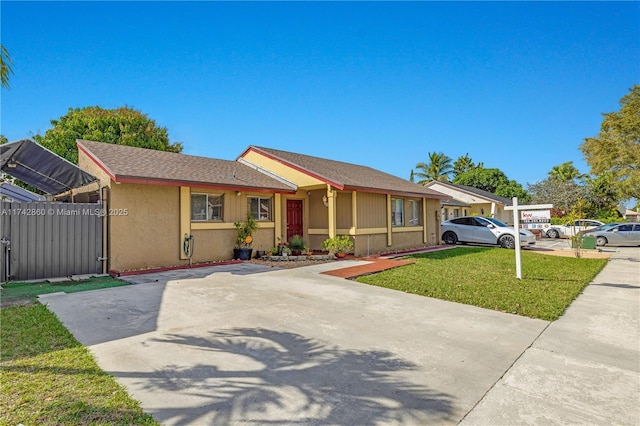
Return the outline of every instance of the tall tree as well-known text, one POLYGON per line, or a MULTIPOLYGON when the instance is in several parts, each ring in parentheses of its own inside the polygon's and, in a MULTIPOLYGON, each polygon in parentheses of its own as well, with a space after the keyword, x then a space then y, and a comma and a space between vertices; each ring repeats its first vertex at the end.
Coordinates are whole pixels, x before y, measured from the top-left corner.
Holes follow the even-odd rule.
POLYGON ((509 198, 518 197, 521 202, 529 202, 530 197, 526 190, 519 183, 514 180, 509 180, 507 176, 500 170, 496 168, 490 168, 476 167, 465 172, 459 175, 454 179, 453 183, 472 187, 487 191, 499 196, 509 198))
POLYGON ((1 87, 8 89, 10 88, 9 83, 9 75, 13 74, 13 70, 12 66, 13 62, 7 50, 4 46, 0 44, 0 73, 1 87))
POLYGON ((509 185, 509 178, 500 170, 496 168, 474 168, 457 176, 452 183, 469 186, 484 190, 495 194, 496 189, 501 185, 509 185))
POLYGON ((80 139, 173 152, 182 152, 182 144, 178 142, 170 144, 166 127, 158 127, 154 121, 141 112, 127 107, 123 107, 115 109, 106 109, 96 106, 76 109, 69 108, 68 113, 57 120, 50 120, 53 128, 46 131, 45 136, 37 135, 33 138, 40 144, 73 163, 77 163, 78 157, 76 139, 80 139))
POLYGON ((580 147, 591 170, 591 174, 600 175, 606 172, 611 172, 617 191, 623 199, 640 198, 640 85, 634 85, 628 94, 621 98, 620 103, 621 107, 619 111, 602 114, 604 118, 601 124, 600 132, 596 137, 586 138, 580 147))
POLYGON ((587 195, 586 187, 579 185, 574 180, 562 181, 551 177, 533 184, 528 184, 528 192, 531 196, 531 202, 535 204, 543 204, 550 203, 554 205, 554 209, 557 209, 566 213, 569 212, 579 199, 584 199, 587 195))
POLYGON ((453 177, 454 179, 459 175, 472 169, 476 168, 476 166, 467 152, 464 156, 460 156, 453 164, 453 177))
POLYGON ((553 167, 551 171, 548 174, 550 178, 556 179, 560 181, 571 181, 582 176, 577 168, 573 165, 573 161, 569 161, 553 167))
POLYGON ((510 180, 506 183, 500 183, 493 194, 510 199, 514 197, 518 197, 519 203, 528 203, 531 198, 527 191, 523 188, 521 184, 514 180, 510 180))
POLYGON ((418 170, 413 173, 413 176, 419 178, 418 184, 423 185, 431 181, 448 181, 453 171, 451 158, 442 153, 430 152, 428 153, 429 163, 425 163, 421 162, 417 164, 415 168, 418 170))

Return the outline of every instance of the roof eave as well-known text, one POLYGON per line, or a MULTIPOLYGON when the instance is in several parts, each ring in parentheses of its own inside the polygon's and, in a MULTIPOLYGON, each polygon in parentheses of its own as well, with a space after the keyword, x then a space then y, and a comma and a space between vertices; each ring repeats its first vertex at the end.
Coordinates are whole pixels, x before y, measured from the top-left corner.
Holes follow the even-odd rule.
POLYGON ((272 193, 293 194, 297 193, 294 189, 278 188, 262 186, 258 186, 238 185, 221 183, 166 179, 145 177, 125 175, 116 175, 114 181, 117 183, 138 184, 142 184, 162 186, 185 186, 197 188, 204 188, 224 190, 235 191, 244 191, 264 193, 272 193))
POLYGON ((429 194, 417 192, 391 190, 379 188, 374 188, 351 186, 347 186, 342 189, 348 191, 352 191, 369 193, 386 194, 397 195, 402 196, 419 198, 440 199, 446 199, 451 197, 443 194, 429 194))

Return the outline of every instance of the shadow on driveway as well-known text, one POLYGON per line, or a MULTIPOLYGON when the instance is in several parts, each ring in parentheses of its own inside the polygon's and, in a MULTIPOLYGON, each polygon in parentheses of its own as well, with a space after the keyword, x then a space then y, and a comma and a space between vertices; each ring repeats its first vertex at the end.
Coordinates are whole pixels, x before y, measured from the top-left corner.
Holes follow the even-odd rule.
POLYGON ((378 350, 343 350, 297 334, 260 328, 236 328, 228 330, 210 333, 210 337, 202 338, 178 334, 169 335, 165 338, 153 339, 156 343, 187 346, 192 349, 210 352, 211 365, 200 364, 184 368, 172 364, 152 373, 109 372, 117 377, 143 380, 145 391, 191 395, 199 402, 187 408, 180 404, 151 410, 154 417, 162 423, 177 424, 323 424, 342 425, 388 423, 418 424, 451 422, 452 397, 406 380, 401 377, 417 370, 417 366, 396 356, 390 352, 378 350))

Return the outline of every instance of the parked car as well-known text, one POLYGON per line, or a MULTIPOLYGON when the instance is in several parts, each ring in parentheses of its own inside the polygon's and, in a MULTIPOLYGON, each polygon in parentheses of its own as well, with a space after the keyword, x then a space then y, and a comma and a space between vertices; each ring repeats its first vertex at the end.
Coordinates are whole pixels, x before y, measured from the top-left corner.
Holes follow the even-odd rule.
POLYGON ((615 245, 619 245, 640 246, 640 223, 623 223, 612 226, 607 229, 595 230, 591 230, 583 234, 586 237, 596 237, 596 246, 615 245))
MULTIPOLYGON (((476 243, 498 245, 504 248, 515 248, 515 229, 494 218, 475 216, 464 216, 442 222, 442 239, 446 244, 467 243, 476 243)), ((535 235, 528 231, 521 228, 520 233, 520 246, 534 245, 536 241, 535 235)))
POLYGON ((587 233, 588 232, 593 232, 606 230, 613 227, 622 224, 618 222, 614 222, 616 223, 607 223, 599 226, 595 228, 591 228, 586 230, 581 231, 577 234, 582 235, 583 235, 587 233))
POLYGON ((567 223, 563 225, 552 225, 550 229, 546 233, 547 237, 552 238, 568 238, 578 234, 578 233, 595 228, 605 224, 602 222, 597 220, 585 219, 580 219, 575 221, 572 223, 567 223))

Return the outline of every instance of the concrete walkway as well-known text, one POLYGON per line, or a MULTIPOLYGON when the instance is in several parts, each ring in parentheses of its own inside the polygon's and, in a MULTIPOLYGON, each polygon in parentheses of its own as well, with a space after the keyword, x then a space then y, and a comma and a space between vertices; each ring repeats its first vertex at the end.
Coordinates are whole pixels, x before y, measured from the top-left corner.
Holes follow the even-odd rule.
POLYGON ((615 252, 606 267, 574 302, 563 316, 551 324, 533 343, 463 421, 461 425, 512 425, 516 424, 549 425, 587 424, 592 425, 640 425, 640 248, 625 248, 615 252))
POLYGON ((63 295, 48 295, 41 298, 81 343, 89 347, 102 369, 113 375, 161 424, 311 424, 353 425, 394 424, 461 424, 474 425, 527 424, 640 424, 640 342, 639 337, 640 251, 624 251, 630 255, 616 256, 559 321, 552 323, 375 287, 322 274, 334 268, 361 266, 367 262, 351 260, 283 271, 252 264, 222 266, 189 271, 189 277, 177 271, 129 277, 139 285, 63 295))

